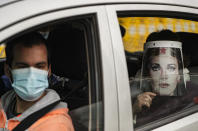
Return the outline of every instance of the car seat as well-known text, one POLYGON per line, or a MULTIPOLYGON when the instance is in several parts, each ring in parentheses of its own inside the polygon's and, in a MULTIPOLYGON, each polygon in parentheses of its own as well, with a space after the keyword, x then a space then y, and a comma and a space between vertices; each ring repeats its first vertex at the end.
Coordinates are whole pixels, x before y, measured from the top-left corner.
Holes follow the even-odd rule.
POLYGON ((181 39, 182 44, 182 48, 184 59, 184 64, 189 71, 190 73, 190 81, 196 84, 198 84, 197 80, 198 78, 198 43, 197 45, 198 39, 198 34, 193 33, 181 32, 176 33, 178 34, 180 39, 181 39))
POLYGON ((62 99, 67 102, 70 109, 71 110, 80 106, 89 104, 88 103, 88 98, 87 77, 87 62, 86 58, 85 41, 84 34, 83 30, 73 27, 72 24, 66 23, 60 25, 51 31, 47 40, 51 53, 51 63, 52 73, 53 73, 58 76, 66 78, 69 78, 69 82, 67 84, 63 85, 60 83, 53 86, 52 88, 57 91, 62 99))

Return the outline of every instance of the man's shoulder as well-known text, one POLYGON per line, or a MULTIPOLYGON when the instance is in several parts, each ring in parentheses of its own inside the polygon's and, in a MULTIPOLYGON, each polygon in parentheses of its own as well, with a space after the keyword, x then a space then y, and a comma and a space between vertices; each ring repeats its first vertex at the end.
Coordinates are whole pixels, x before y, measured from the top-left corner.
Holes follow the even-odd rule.
POLYGON ((2 96, 1 95, 1 99, 0 100, 1 100, 1 104, 5 111, 7 111, 8 108, 10 104, 14 101, 16 96, 14 91, 12 90, 11 90, 7 92, 2 96))
MULTIPOLYGON (((45 95, 31 107, 31 111, 36 111, 49 105, 55 103, 53 102, 59 101, 61 100, 59 95, 55 90, 51 89, 46 89, 46 95, 45 95)), ((62 108, 67 108, 67 103, 63 102, 59 102, 52 110, 62 108)))
POLYGON ((1 102, 3 102, 13 100, 14 97, 16 97, 16 95, 14 91, 15 90, 11 90, 5 93, 5 94, 1 96, 1 102))
MULTIPOLYGON (((31 129, 38 128, 36 129, 43 130, 55 130, 59 129, 60 126, 62 128, 59 130, 68 130, 68 129, 72 130, 73 128, 73 126, 71 118, 68 113, 68 108, 60 108, 54 107, 56 108, 52 110, 45 115, 38 121, 33 125, 32 125, 31 129)), ((60 104, 64 104, 64 102, 60 102, 57 106, 60 106, 60 104)))

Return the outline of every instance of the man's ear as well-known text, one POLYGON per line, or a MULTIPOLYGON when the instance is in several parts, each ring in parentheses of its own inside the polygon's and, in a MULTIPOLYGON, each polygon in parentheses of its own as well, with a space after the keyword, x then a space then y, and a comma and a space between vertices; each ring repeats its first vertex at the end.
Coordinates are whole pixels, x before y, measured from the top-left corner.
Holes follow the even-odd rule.
POLYGON ((51 65, 50 63, 48 73, 48 77, 51 76, 51 65))
POLYGON ((7 77, 11 78, 11 73, 9 65, 5 63, 4 66, 4 72, 7 77))

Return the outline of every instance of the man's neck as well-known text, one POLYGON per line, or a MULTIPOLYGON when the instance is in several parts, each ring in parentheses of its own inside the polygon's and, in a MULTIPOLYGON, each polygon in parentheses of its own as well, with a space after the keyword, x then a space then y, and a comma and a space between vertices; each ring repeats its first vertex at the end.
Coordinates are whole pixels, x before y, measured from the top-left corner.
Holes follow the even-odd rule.
POLYGON ((42 93, 44 94, 37 100, 33 101, 26 101, 17 96, 16 100, 16 104, 15 109, 16 113, 22 113, 26 110, 33 105, 43 97, 46 93, 42 93))

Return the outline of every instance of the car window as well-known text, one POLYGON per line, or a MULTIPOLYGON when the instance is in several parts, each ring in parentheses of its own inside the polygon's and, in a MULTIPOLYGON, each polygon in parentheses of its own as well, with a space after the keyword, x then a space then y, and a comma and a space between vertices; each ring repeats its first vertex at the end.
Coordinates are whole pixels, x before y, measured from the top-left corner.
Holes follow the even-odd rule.
MULTIPOLYGON (((49 78, 49 87, 57 92, 60 96, 62 101, 66 102, 68 106, 70 115, 76 131, 83 131, 100 129, 101 131, 103 128, 103 105, 101 88, 99 84, 97 84, 101 82, 100 69, 95 67, 100 65, 100 63, 97 52, 92 51, 99 49, 99 45, 97 27, 97 23, 95 15, 88 15, 84 16, 77 16, 74 18, 69 18, 62 20, 58 20, 32 28, 27 30, 16 36, 12 36, 15 38, 21 35, 28 33, 35 31, 39 33, 43 36, 47 43, 51 56, 51 64, 52 74, 49 78)), ((6 44, 11 39, 6 40, 4 44, 2 43, 0 47, 0 60, 2 60, 1 73, 1 80, 0 85, 2 82, 1 91, 1 95, 12 89, 10 83, 6 85, 3 78, 5 75, 3 71, 3 66, 5 59, 5 51, 4 51, 6 44)))
MULTIPOLYGON (((118 13, 118 17, 127 63, 131 93, 133 113, 133 122, 135 129, 150 129, 183 117, 196 111, 195 108, 197 104, 198 93, 197 92, 197 82, 198 60, 197 62, 198 55, 196 47, 197 47, 198 29, 198 21, 181 17, 167 16, 148 15, 143 17, 144 14, 139 15, 127 15, 123 13, 118 13), (167 40, 166 34, 162 39, 162 41, 159 40, 159 36, 154 33, 166 30, 173 32, 177 36, 178 40, 182 43, 180 48, 175 45, 172 48, 169 44, 161 45, 158 43, 163 43, 163 40, 167 40), (177 50, 174 56, 178 60, 174 63, 170 58, 161 57, 161 53, 163 55, 171 54, 172 50, 177 50), (170 66, 175 66, 171 70, 177 70, 177 81, 176 79, 176 75, 167 75, 168 70, 170 71, 170 66), (161 76, 151 73, 160 71, 161 76), (164 74, 162 73, 163 65, 166 69, 164 74), (165 90, 170 92, 168 93, 164 93, 165 90), (155 55, 151 56, 153 51, 155 55), (160 53, 160 59, 158 56, 160 53), (173 85, 170 81, 172 81, 173 85)), ((174 41, 173 39, 168 41, 174 41)))

